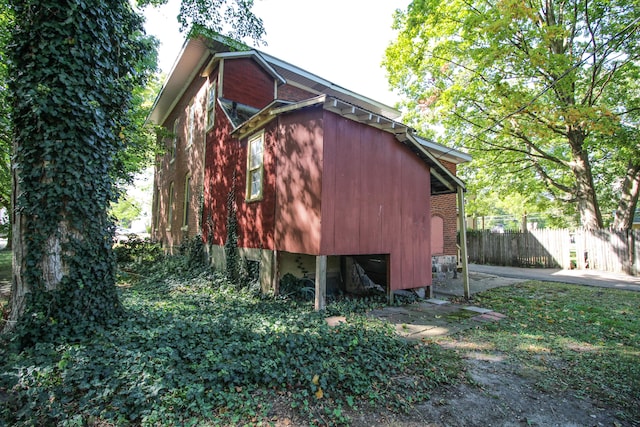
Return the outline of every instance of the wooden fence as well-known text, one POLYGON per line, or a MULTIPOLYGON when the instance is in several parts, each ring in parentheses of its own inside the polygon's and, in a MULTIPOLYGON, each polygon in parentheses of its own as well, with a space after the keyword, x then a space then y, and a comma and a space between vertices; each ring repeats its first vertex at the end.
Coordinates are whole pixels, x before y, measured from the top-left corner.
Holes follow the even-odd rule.
POLYGON ((624 230, 620 231, 600 230, 536 229, 526 232, 507 231, 498 233, 487 230, 468 230, 467 235, 467 244, 469 263, 525 267, 592 269, 637 275, 640 268, 640 230, 624 230))

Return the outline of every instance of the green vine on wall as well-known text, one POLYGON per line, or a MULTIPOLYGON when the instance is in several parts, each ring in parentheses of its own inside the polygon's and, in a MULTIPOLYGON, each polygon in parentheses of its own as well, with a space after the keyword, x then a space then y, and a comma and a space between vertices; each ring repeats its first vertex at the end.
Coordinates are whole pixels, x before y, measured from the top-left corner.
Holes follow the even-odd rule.
POLYGON ((232 178, 232 186, 227 196, 227 212, 226 229, 227 233, 224 247, 226 263, 226 273, 231 282, 238 285, 240 280, 240 274, 241 262, 238 250, 238 226, 236 204, 236 194, 235 190, 237 177, 235 171, 232 178))

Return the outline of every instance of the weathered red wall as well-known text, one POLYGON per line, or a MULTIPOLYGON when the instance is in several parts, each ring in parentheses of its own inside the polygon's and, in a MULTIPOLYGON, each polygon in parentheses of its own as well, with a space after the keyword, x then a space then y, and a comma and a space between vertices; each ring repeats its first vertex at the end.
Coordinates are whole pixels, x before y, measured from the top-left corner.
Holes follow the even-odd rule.
POLYGON ((237 190, 236 194, 238 226, 239 230, 238 243, 239 247, 252 248, 274 249, 275 210, 276 200, 275 182, 276 178, 276 157, 274 152, 276 143, 275 130, 275 121, 265 127, 263 161, 263 182, 262 199, 246 203, 246 184, 247 146, 248 138, 244 138, 241 142, 239 152, 239 170, 237 174, 237 190))
POLYGON ((205 175, 205 186, 203 213, 203 234, 206 241, 218 245, 224 245, 227 237, 227 222, 228 214, 227 201, 231 191, 235 190, 235 204, 238 227, 238 247, 273 249, 274 245, 273 240, 275 216, 275 166, 276 158, 274 154, 274 125, 266 127, 265 138, 263 188, 263 198, 258 201, 246 202, 246 175, 247 137, 240 141, 230 135, 233 128, 218 105, 216 112, 216 126, 207 135, 207 145, 205 175))
POLYGON ((430 169, 406 147, 395 139, 393 135, 324 111, 324 144, 322 194, 322 220, 321 253, 329 255, 390 254, 390 277, 393 290, 431 285, 430 222, 430 169))
POLYGON ((294 101, 300 101, 312 98, 317 95, 313 93, 304 90, 288 84, 286 84, 279 87, 277 91, 277 98, 281 100, 294 101))
POLYGON ((243 104, 252 106, 258 108, 262 108, 270 103, 274 98, 274 78, 264 71, 256 62, 249 58, 238 58, 240 59, 225 60, 223 67, 224 72, 222 92, 218 96, 243 104))
MULTIPOLYGON (((168 150, 156 159, 156 169, 154 179, 154 194, 152 218, 152 237, 169 248, 178 245, 186 239, 192 237, 201 232, 200 228, 199 202, 203 176, 203 157, 205 149, 204 136, 206 95, 208 84, 206 78, 197 77, 189 86, 163 125, 168 132, 173 132, 173 125, 175 118, 179 119, 175 160, 171 160, 168 150), (193 144, 187 148, 188 118, 189 107, 194 102, 196 107, 195 115, 193 144), (190 184, 190 209, 188 217, 188 227, 183 228, 183 216, 185 203, 185 182, 188 173, 191 177, 190 184), (174 183, 173 210, 172 224, 168 224, 169 196, 170 183, 174 183)), ((170 135, 161 142, 167 149, 171 143, 173 139, 170 135)))
POLYGON ((233 177, 237 167, 239 142, 230 138, 231 126, 220 106, 216 104, 215 126, 207 134, 204 188, 203 223, 203 237, 207 242, 218 245, 223 245, 226 240, 227 198, 233 187, 233 177))
POLYGON ((279 118, 279 138, 275 186, 276 186, 276 212, 275 245, 276 249, 290 252, 316 255, 320 254, 321 204, 320 200, 322 189, 322 147, 323 139, 322 110, 318 108, 310 108, 295 113, 284 115, 279 118))
POLYGON ((317 107, 291 113, 280 118, 280 140, 276 182, 276 214, 275 249, 284 251, 317 255, 390 254, 390 276, 393 290, 431 285, 430 220, 430 169, 407 148, 396 140, 393 135, 341 117, 317 107))

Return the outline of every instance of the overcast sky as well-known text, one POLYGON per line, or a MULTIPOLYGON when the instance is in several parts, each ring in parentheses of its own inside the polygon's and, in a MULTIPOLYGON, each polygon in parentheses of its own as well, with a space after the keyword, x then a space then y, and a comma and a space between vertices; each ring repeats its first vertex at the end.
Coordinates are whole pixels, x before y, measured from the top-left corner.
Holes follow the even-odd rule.
MULTIPOLYGON (((255 0, 254 11, 263 21, 266 31, 265 40, 268 46, 258 46, 258 49, 317 75, 345 88, 392 106, 399 98, 389 91, 385 71, 381 66, 385 49, 395 36, 391 28, 394 12, 397 8, 406 9, 410 0, 324 0, 317 2, 298 0, 255 0)), ((147 32, 157 37, 161 41, 159 63, 163 72, 169 72, 184 42, 184 36, 179 32, 176 18, 179 8, 179 0, 170 0, 168 5, 147 11, 147 32)))

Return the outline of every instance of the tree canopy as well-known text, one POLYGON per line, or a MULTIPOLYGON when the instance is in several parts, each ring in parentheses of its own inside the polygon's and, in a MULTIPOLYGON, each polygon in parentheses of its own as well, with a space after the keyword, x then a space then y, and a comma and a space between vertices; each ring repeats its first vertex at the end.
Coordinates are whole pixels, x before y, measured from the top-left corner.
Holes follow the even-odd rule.
POLYGON ((409 98, 404 104, 408 118, 418 127, 437 129, 445 143, 468 150, 476 160, 466 171, 466 179, 478 179, 477 188, 496 186, 500 191, 524 193, 538 201, 557 202, 576 210, 581 227, 602 228, 604 211, 608 219, 617 208, 615 227, 628 228, 637 202, 640 179, 640 158, 638 121, 640 108, 639 73, 640 35, 639 31, 640 5, 637 0, 536 0, 462 1, 414 0, 405 11, 396 11, 395 23, 399 36, 387 49, 385 63, 391 85, 409 98))

